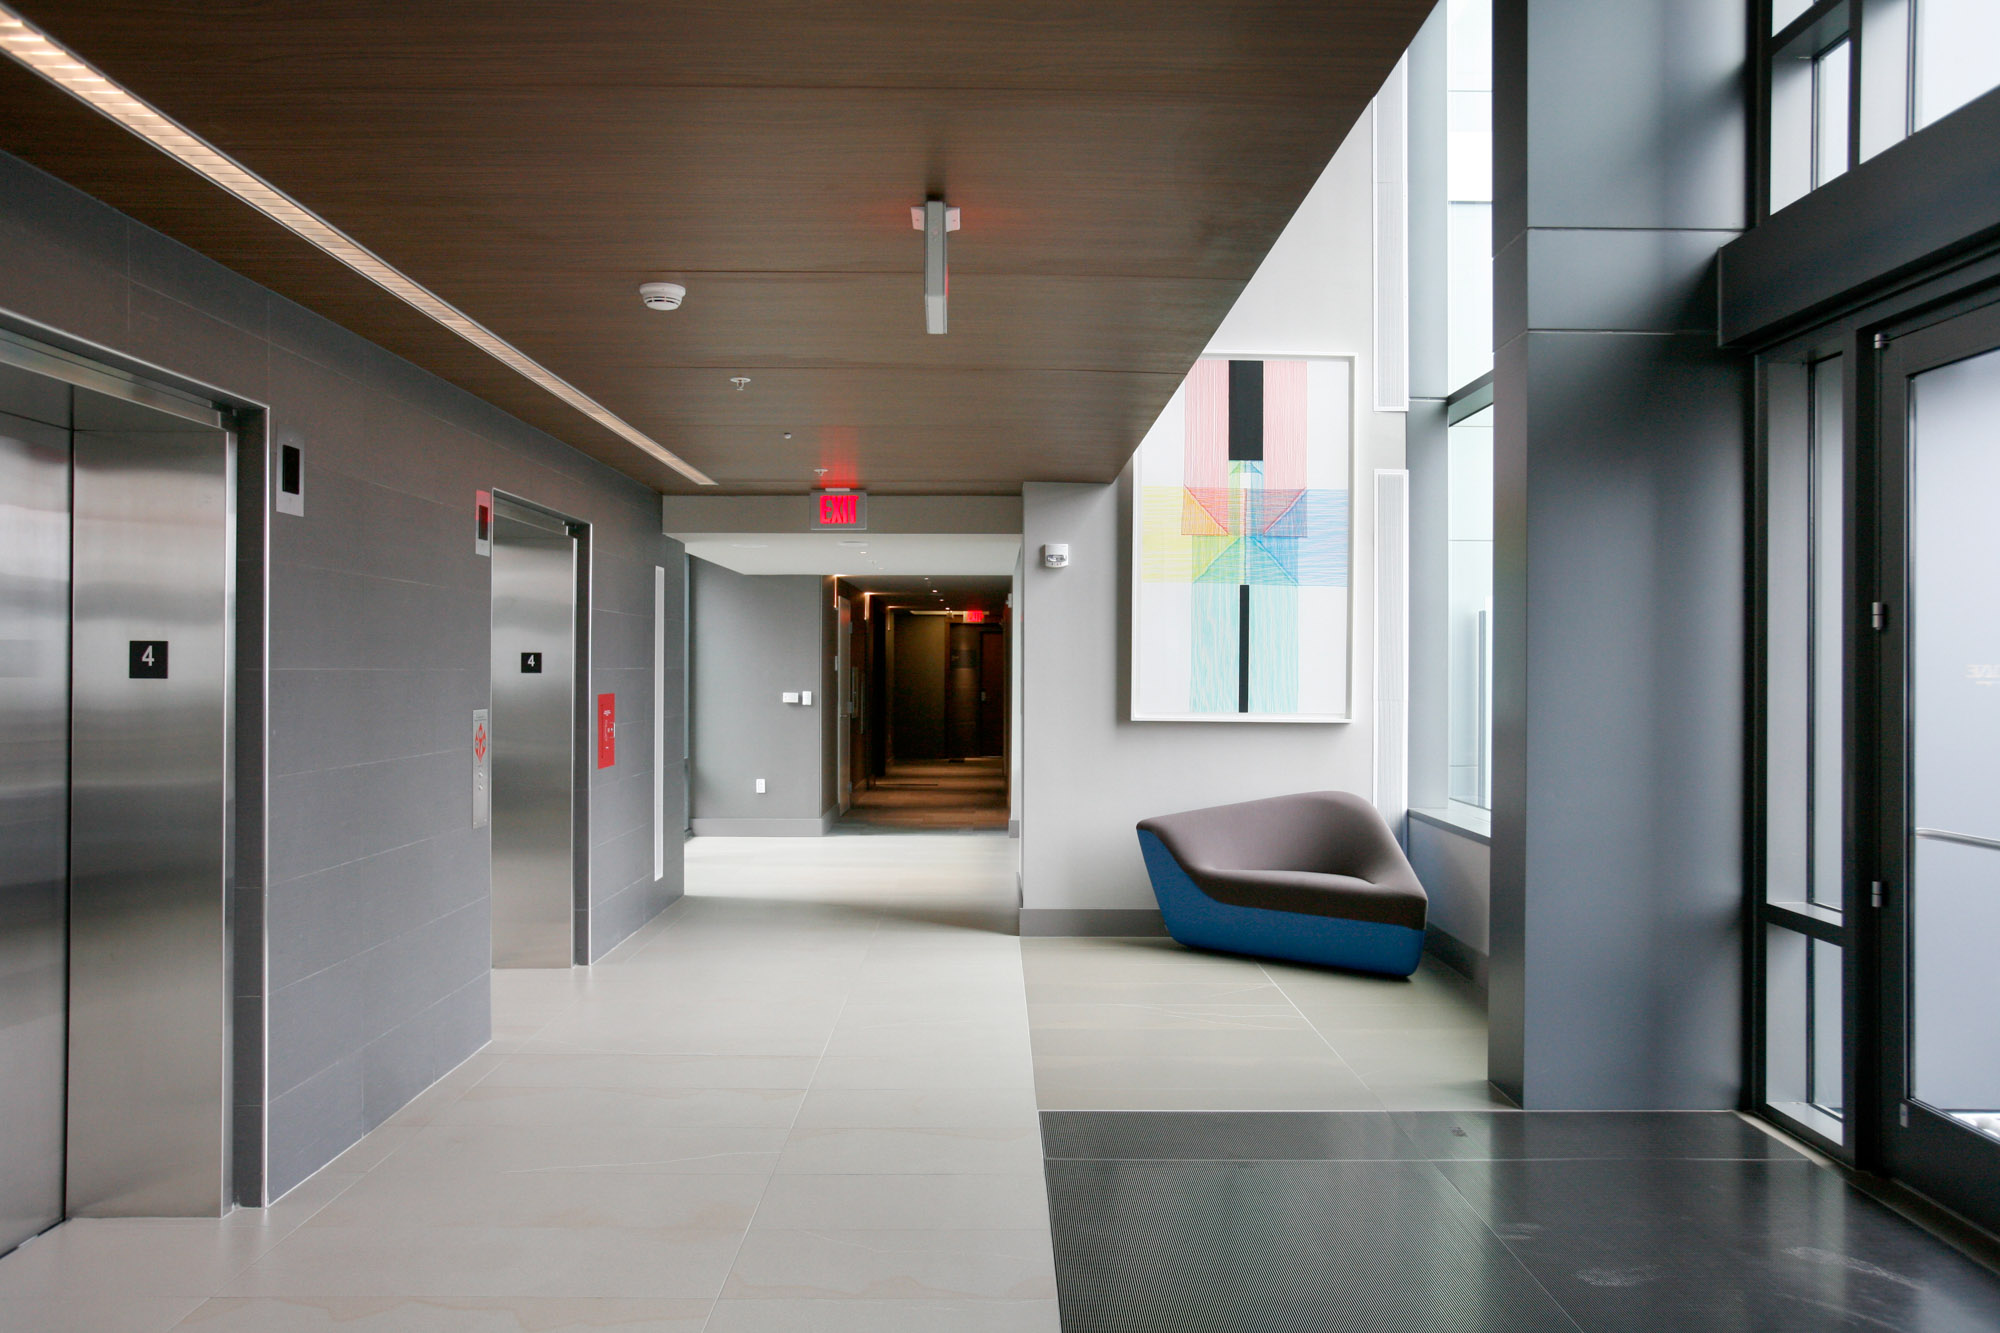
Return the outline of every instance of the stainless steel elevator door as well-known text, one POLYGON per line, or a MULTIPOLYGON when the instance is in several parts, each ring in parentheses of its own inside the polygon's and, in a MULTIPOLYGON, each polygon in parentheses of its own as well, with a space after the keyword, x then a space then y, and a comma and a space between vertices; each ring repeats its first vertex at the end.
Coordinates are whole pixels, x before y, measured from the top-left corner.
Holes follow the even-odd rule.
POLYGON ((77 388, 75 393, 71 743, 69 1059, 67 1209, 71 1215, 219 1215, 225 1204, 229 981, 226 942, 232 561, 232 454, 228 434, 77 388))
POLYGON ((0 366, 0 408, 52 408, 61 426, 0 413, 0 1254, 59 1221, 62 1217, 66 1046, 66 939, 69 573, 70 547, 68 393, 65 385, 49 401, 21 374, 0 366))
POLYGON ((573 844, 574 745, 577 717, 574 675, 576 539, 558 520, 496 498, 492 551, 492 934, 494 967, 570 967, 574 957, 575 911, 573 844))

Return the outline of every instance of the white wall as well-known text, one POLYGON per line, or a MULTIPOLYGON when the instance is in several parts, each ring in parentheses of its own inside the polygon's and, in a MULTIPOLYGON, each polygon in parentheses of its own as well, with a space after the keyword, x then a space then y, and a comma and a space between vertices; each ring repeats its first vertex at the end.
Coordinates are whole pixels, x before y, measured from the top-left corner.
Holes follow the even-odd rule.
POLYGON ((1340 789, 1369 794, 1372 778, 1373 470, 1403 467, 1403 415, 1372 411, 1373 194, 1372 123, 1364 114, 1211 341, 1207 354, 1271 357, 1325 355, 1355 357, 1356 409, 1353 528, 1353 724, 1132 723, 1129 717, 1130 471, 1116 484, 1032 483, 1023 488, 1025 571, 1019 613, 1023 710, 1023 929, 1030 932, 1115 927, 1118 921, 1037 914, 1147 910, 1155 907, 1133 832, 1137 820, 1153 814, 1303 790, 1340 789), (1049 571, 1038 562, 1043 543, 1068 542, 1071 567, 1049 571))

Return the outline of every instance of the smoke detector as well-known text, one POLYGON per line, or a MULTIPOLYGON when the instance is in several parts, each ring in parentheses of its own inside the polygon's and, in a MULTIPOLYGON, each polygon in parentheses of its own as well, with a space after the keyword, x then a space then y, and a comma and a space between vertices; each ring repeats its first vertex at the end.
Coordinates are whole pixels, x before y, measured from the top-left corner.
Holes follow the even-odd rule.
POLYGON ((642 301, 648 309, 659 311, 670 311, 678 308, 685 300, 686 288, 681 284, 665 282, 648 282, 641 284, 639 291, 642 301))

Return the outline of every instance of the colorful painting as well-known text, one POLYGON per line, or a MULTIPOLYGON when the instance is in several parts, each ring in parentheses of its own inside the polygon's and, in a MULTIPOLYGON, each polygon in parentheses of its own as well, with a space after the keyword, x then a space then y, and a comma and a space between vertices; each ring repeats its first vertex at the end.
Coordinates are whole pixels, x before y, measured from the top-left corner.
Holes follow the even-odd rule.
POLYGON ((1131 712, 1134 720, 1304 722, 1348 722, 1350 617, 1351 361, 1344 359, 1204 359, 1198 362, 1137 451, 1135 465, 1131 712))

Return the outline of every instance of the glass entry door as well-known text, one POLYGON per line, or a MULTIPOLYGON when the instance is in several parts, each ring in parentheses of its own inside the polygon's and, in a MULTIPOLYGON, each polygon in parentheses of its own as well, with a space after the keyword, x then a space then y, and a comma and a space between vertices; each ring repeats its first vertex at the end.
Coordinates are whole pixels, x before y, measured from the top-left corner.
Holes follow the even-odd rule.
POLYGON ((1881 774, 1874 823, 1881 870, 1879 914, 1883 1156, 1890 1173, 1989 1227, 2000 1225, 2000 307, 1989 308, 1900 337, 1883 353, 1881 391, 1882 480, 1876 716, 1881 774))

